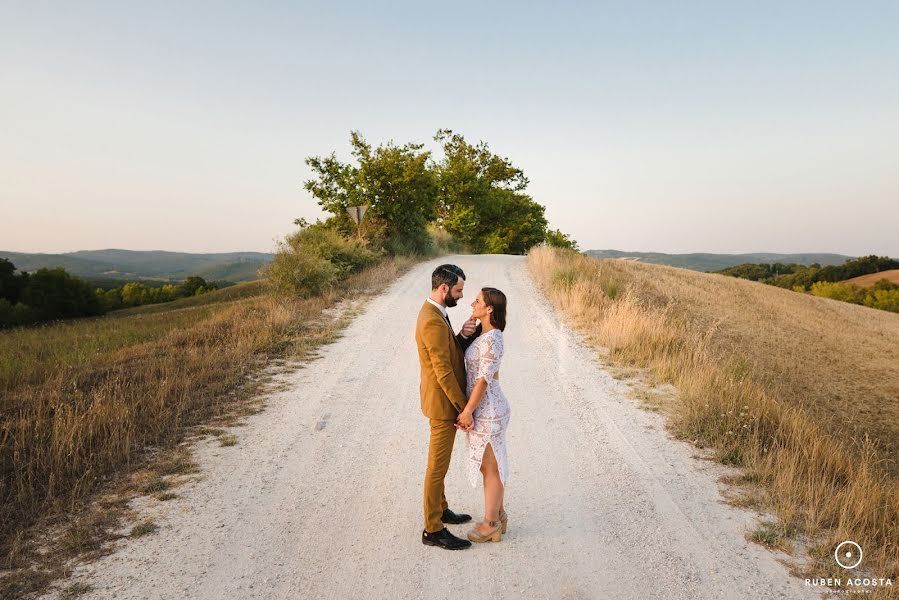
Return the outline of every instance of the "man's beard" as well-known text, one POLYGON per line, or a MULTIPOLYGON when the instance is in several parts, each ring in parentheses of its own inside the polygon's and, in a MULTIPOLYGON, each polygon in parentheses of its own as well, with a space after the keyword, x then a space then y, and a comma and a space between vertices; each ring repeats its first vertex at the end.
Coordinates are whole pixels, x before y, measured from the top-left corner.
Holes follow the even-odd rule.
POLYGON ((448 291, 445 296, 444 298, 444 302, 445 306, 450 307, 455 307, 457 304, 457 300, 450 294, 452 293, 448 291))

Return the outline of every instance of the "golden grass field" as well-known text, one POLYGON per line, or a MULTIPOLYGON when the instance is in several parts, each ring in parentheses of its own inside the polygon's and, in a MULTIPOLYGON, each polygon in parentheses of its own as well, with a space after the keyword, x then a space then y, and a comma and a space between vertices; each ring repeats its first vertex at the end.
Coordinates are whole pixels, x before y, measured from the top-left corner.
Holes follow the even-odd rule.
POLYGON ((841 283, 846 283, 861 287, 868 287, 874 285, 878 280, 885 279, 895 284, 899 284, 899 269, 893 269, 891 270, 883 271, 876 273, 860 276, 845 280, 841 283))
MULTIPOLYGON (((63 571, 35 567, 38 538, 47 547, 44 531, 70 518, 56 541, 49 542, 50 551, 64 558, 95 547, 103 529, 113 525, 100 514, 88 515, 87 504, 147 464, 151 454, 165 456, 165 464, 153 466, 157 478, 144 485, 143 493, 166 491, 161 475, 191 472, 190 456, 181 451, 159 454, 176 448, 192 427, 233 413, 253 397, 265 378, 259 375, 276 358, 304 359, 317 347, 334 339, 348 319, 335 317, 328 311, 340 301, 362 298, 380 289, 415 261, 401 258, 388 260, 350 278, 326 294, 306 299, 277 299, 269 294, 262 282, 249 282, 197 297, 120 311, 100 318, 82 319, 0 332, 0 575, 11 575, 0 579, 0 597, 33 593, 63 571)), ((116 500, 99 512, 119 506, 116 500)), ((234 441, 222 438, 223 446, 234 441)))
MULTIPOLYGON (((852 538, 864 548, 868 574, 899 580, 899 314, 817 297, 736 278, 632 261, 596 260, 577 253, 541 247, 531 251, 527 263, 539 285, 579 330, 615 365, 641 369, 652 385, 667 382, 677 389, 676 397, 665 405, 674 434, 713 450, 720 461, 744 467, 741 502, 770 511, 780 520, 754 536, 761 541, 787 549, 798 543, 805 547, 811 562, 795 566, 796 573, 814 577, 841 576, 830 555, 837 542, 852 538)), ((897 598, 896 585, 870 597, 897 598)))

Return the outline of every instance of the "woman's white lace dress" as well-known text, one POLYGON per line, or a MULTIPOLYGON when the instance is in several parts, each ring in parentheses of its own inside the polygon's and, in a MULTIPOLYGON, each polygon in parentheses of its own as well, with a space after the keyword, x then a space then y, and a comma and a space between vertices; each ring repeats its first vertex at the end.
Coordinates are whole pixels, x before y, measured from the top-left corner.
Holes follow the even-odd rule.
POLYGON ((499 380, 493 378, 499 367, 504 351, 503 333, 498 329, 493 329, 478 337, 468 348, 464 354, 467 380, 467 395, 470 399, 472 390, 478 378, 484 378, 488 384, 484 396, 473 413, 473 425, 466 435, 468 457, 467 474, 471 485, 475 487, 481 478, 479 471, 486 446, 491 445, 498 464, 501 481, 505 485, 509 473, 507 456, 506 433, 510 417, 510 410, 508 402, 500 386, 499 380))

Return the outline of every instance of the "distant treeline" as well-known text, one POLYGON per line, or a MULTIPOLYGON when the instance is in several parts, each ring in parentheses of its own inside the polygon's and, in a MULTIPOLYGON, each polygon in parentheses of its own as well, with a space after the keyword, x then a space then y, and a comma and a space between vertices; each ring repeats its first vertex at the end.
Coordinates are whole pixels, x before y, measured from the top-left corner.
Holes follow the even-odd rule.
POLYGON ((856 277, 893 269, 899 269, 899 261, 888 257, 870 255, 847 261, 842 265, 833 265, 822 267, 818 262, 808 266, 791 263, 758 264, 746 263, 720 270, 716 272, 791 289, 801 285, 808 290, 815 282, 837 282, 856 277))
POLYGON ((164 284, 160 286, 152 286, 137 282, 129 282, 120 287, 107 290, 96 288, 95 293, 100 299, 107 311, 136 306, 168 302, 181 298, 200 295, 219 288, 216 283, 208 282, 203 278, 198 276, 190 276, 183 282, 179 284, 164 284))
POLYGON ((899 313, 899 286, 885 279, 879 280, 871 287, 862 287, 840 282, 848 279, 894 269, 899 269, 899 261, 888 257, 870 255, 846 261, 843 265, 822 266, 816 263, 807 266, 790 263, 761 264, 747 263, 717 271, 718 273, 756 281, 800 292, 808 292, 817 296, 826 297, 899 313))
POLYGON ((181 285, 165 284, 155 287, 133 282, 112 289, 92 288, 86 281, 70 274, 61 268, 41 268, 33 273, 17 272, 13 263, 7 259, 0 259, 0 327, 31 324, 53 320, 102 315, 109 311, 122 308, 169 301, 184 297, 198 295, 217 288, 216 284, 206 282, 202 277, 188 277, 181 285))

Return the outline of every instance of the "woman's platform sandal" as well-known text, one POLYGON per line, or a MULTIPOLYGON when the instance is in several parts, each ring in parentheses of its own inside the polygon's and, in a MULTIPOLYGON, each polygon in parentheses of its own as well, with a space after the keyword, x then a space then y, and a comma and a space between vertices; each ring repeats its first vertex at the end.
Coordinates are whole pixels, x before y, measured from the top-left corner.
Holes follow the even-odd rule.
POLYGON ((477 526, 468 531, 467 536, 470 541, 477 543, 488 542, 488 541, 499 542, 502 538, 502 521, 498 520, 494 521, 485 521, 492 529, 487 534, 483 534, 478 531, 477 526))

